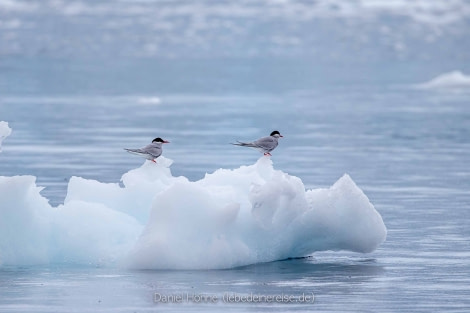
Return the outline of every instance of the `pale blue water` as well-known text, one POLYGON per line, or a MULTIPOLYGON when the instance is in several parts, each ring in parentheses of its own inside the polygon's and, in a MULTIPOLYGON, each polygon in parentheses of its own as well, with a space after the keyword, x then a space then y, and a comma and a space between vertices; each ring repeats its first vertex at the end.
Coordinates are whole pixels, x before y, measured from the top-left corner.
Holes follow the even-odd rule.
POLYGON ((233 141, 258 138, 277 128, 285 136, 273 155, 274 167, 301 178, 307 188, 329 187, 344 173, 349 173, 383 217, 388 230, 387 241, 376 251, 366 255, 338 252, 317 253, 309 258, 276 262, 220 271, 137 271, 89 266, 53 265, 0 268, 0 312, 87 312, 224 311, 285 312, 290 311, 367 312, 467 312, 470 308, 470 169, 470 94, 468 90, 415 90, 412 86, 454 69, 470 73, 468 18, 460 9, 466 2, 454 1, 446 14, 422 13, 437 19, 454 14, 457 20, 448 23, 426 22, 416 18, 411 3, 408 10, 372 12, 360 7, 352 15, 336 16, 334 7, 323 11, 311 3, 313 18, 294 10, 305 2, 295 1, 289 5, 242 2, 230 8, 228 1, 214 6, 205 1, 194 7, 185 2, 75 2, 16 3, 0 2, 0 120, 8 121, 14 133, 4 141, 0 158, 0 176, 35 175, 45 197, 56 206, 64 200, 68 178, 74 175, 106 182, 118 182, 122 174, 143 162, 121 150, 125 147, 140 147, 158 135, 173 142, 165 147, 164 156, 173 159, 172 172, 196 180, 219 168, 234 168, 255 162, 260 155, 228 144, 233 141), (268 295, 314 293, 315 303, 192 303, 164 305, 153 301, 155 293, 170 295, 189 293, 222 297, 227 294, 253 294, 268 295))

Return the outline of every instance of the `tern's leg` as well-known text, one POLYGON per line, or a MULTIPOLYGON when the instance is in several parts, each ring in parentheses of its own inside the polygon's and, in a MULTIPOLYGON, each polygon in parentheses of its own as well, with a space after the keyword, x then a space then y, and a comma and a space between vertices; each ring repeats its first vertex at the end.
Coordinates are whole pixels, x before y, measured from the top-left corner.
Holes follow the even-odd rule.
POLYGON ((273 156, 268 152, 263 154, 266 156, 273 156))
POLYGON ((156 163, 156 162, 153 158, 151 161, 155 163, 156 163))

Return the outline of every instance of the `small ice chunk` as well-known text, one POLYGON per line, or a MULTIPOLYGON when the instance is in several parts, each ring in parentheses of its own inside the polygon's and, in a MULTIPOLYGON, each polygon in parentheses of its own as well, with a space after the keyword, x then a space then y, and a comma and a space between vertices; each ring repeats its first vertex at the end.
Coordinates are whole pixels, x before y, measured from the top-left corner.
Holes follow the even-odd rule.
POLYGON ((2 143, 5 138, 6 138, 11 134, 12 130, 8 125, 8 122, 2 121, 0 121, 0 153, 1 151, 2 143))

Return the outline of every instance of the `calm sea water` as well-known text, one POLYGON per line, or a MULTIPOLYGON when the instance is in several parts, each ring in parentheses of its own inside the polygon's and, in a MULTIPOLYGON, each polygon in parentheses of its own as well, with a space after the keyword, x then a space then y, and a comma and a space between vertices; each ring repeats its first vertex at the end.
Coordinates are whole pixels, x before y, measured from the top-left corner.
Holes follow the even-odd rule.
MULTIPOLYGON (((254 9, 247 2, 240 5, 246 11, 226 15, 230 35, 237 43, 224 42, 226 32, 209 23, 207 34, 183 17, 188 8, 180 3, 173 8, 183 16, 158 17, 159 24, 151 28, 151 18, 146 10, 138 10, 144 3, 121 10, 100 1, 92 14, 85 1, 72 6, 60 6, 66 2, 56 2, 57 10, 47 15, 46 8, 26 11, 0 2, 0 13, 7 18, 0 27, 3 44, 0 59, 0 120, 8 121, 14 133, 4 141, 0 158, 0 176, 35 175, 45 197, 55 206, 63 202, 69 177, 76 176, 107 182, 118 182, 122 174, 141 165, 142 160, 124 152, 123 147, 141 147, 157 136, 170 140, 163 155, 174 160, 171 173, 197 180, 219 168, 234 168, 256 162, 258 153, 229 145, 230 141, 255 139, 277 129, 285 136, 272 156, 275 168, 301 178, 307 189, 331 186, 342 174, 349 173, 383 217, 388 230, 387 241, 376 251, 367 255, 339 252, 316 253, 308 258, 275 262, 219 271, 128 271, 122 269, 59 265, 0 268, 0 312, 59 312, 252 311, 256 312, 289 311, 369 312, 426 311, 467 312, 470 307, 470 168, 470 92, 463 90, 416 90, 411 86, 453 69, 468 71, 468 33, 449 30, 444 24, 429 25, 389 16, 366 23, 339 18, 329 22, 315 19, 295 25, 286 15, 278 26, 274 8, 263 21, 248 14, 254 9), (263 303, 223 303, 224 296, 252 294, 266 295, 315 295, 315 302, 263 303), (155 303, 155 295, 189 295, 217 297, 216 303, 185 302, 169 304, 155 303), (266 43, 262 37, 281 31, 284 39, 296 37, 300 43, 294 47, 284 41, 266 43), (397 41, 396 25, 411 31, 400 40, 406 49, 390 48, 397 41), (163 36, 176 37, 179 27, 196 31, 194 36, 184 33, 186 44, 163 36), (302 24, 321 27, 310 42, 302 24), (377 48, 374 40, 381 37, 374 26, 390 29, 377 48), (104 17, 104 24, 85 41, 85 34, 104 17), (436 39, 420 42, 418 38, 433 29, 436 39), (158 48, 145 45, 158 37, 157 46, 167 43, 160 57, 158 48), (344 47, 335 40, 344 35, 344 47), (255 35, 254 26, 261 28, 261 35, 255 35), (163 31, 166 17, 170 25, 163 31), (188 56, 193 48, 198 56, 188 56), (237 29, 238 22, 248 26, 237 29)), ((198 11, 212 15, 225 15, 201 6, 198 11)))

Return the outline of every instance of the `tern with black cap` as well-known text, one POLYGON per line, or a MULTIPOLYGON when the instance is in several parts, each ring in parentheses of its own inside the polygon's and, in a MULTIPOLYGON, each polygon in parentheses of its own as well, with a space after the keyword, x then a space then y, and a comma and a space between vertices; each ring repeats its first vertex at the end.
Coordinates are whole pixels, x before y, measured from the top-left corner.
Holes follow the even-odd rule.
POLYGON ((275 130, 276 131, 271 132, 270 136, 264 137, 261 138, 252 142, 243 142, 237 141, 237 143, 232 143, 233 145, 237 145, 239 146, 255 148, 256 149, 265 155, 271 156, 270 152, 274 150, 278 145, 278 139, 283 136, 281 135, 279 131, 275 130))
POLYGON ((150 144, 142 148, 138 149, 132 149, 124 148, 124 150, 128 151, 128 152, 142 157, 155 163, 156 163, 155 159, 157 159, 162 153, 162 144, 170 142, 162 139, 163 138, 158 137, 153 140, 150 144))

